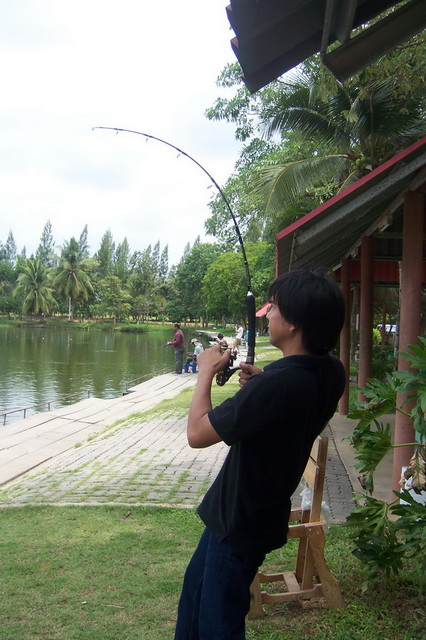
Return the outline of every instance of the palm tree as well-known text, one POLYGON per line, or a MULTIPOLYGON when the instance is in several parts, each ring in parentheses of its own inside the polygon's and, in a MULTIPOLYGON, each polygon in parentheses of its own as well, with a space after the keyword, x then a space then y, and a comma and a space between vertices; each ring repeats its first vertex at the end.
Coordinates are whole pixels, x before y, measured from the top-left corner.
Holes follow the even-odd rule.
POLYGON ((279 97, 270 108, 271 117, 265 119, 263 125, 266 136, 272 137, 278 133, 284 141, 288 132, 299 132, 312 142, 313 153, 311 157, 293 162, 266 166, 260 170, 257 185, 266 195, 268 207, 276 211, 325 181, 334 181, 336 190, 340 190, 367 173, 425 134, 424 111, 425 85, 421 84, 409 97, 397 95, 393 77, 382 80, 373 79, 365 85, 353 80, 345 85, 336 82, 334 91, 324 96, 320 85, 312 81, 312 74, 306 71, 300 73, 295 80, 284 84, 284 88, 279 97), (324 148, 329 151, 324 154, 324 148))
POLYGON ((29 258, 22 267, 22 270, 18 277, 18 283, 13 292, 13 296, 23 295, 24 299, 22 307, 22 313, 25 314, 29 312, 37 314, 50 313, 55 301, 52 293, 52 289, 48 284, 48 270, 39 258, 29 258))
POLYGON ((73 312, 75 301, 81 298, 87 300, 93 289, 89 276, 87 272, 91 265, 92 259, 82 258, 78 242, 73 236, 69 242, 65 242, 61 254, 60 265, 53 270, 54 276, 52 287, 58 294, 62 295, 68 299, 68 309, 69 321, 73 320, 73 312))

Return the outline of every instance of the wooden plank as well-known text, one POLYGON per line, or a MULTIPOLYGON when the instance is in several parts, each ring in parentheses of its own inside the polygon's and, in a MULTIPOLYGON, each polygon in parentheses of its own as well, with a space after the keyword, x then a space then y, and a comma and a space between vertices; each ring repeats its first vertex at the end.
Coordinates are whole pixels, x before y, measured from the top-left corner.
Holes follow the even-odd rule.
POLYGON ((281 581, 284 581, 284 573, 268 574, 266 574, 262 572, 258 572, 259 581, 262 583, 281 581))
POLYGON ((285 572, 284 575, 284 580, 287 588, 289 592, 297 592, 301 589, 298 581, 296 577, 294 572, 285 572))
POLYGON ((295 601, 314 598, 315 597, 322 597, 323 595, 322 589, 320 585, 315 585, 313 588, 305 591, 301 590, 296 592, 286 592, 275 594, 268 593, 264 591, 261 591, 262 599, 262 604, 274 604, 280 602, 295 601))
POLYGON ((318 473, 318 468, 315 462, 311 459, 309 459, 307 465, 304 470, 303 477, 305 481, 310 488, 314 488, 318 473))

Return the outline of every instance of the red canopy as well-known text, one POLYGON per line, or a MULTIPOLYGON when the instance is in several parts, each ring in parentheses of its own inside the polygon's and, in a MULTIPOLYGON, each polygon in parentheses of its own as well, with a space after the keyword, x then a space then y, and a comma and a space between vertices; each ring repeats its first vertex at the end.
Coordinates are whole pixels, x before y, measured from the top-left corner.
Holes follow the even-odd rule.
POLYGON ((266 302, 256 313, 256 317, 262 317, 266 315, 268 310, 270 306, 270 302, 266 302))

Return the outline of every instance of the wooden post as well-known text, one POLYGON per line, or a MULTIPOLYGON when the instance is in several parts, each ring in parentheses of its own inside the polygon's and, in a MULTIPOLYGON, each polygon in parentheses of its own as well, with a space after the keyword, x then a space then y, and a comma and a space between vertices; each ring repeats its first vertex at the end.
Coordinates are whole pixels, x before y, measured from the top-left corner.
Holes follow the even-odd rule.
MULTIPOLYGON (((420 330, 421 293, 422 289, 424 214, 424 195, 419 192, 409 192, 405 195, 404 208, 401 283, 400 316, 399 346, 400 352, 407 352, 409 345, 417 344, 420 330)), ((412 447, 403 447, 394 450, 392 485, 393 490, 400 490, 399 482, 403 466, 408 464, 413 452, 412 447)), ((407 416, 397 412, 395 418, 394 444, 400 444, 406 442, 414 442, 414 431, 407 416)), ((410 366, 407 360, 399 354, 398 361, 398 370, 408 370, 410 366)), ((397 394, 397 406, 401 406, 406 399, 405 395, 397 394)))
POLYGON ((347 258, 342 260, 341 275, 341 288, 345 302, 345 322, 340 337, 340 358, 344 366, 346 374, 346 382, 345 389, 339 404, 339 413, 343 415, 347 415, 349 408, 349 387, 350 365, 350 330, 351 308, 351 260, 347 258))
MULTIPOLYGON (((364 387, 368 378, 371 377, 372 344, 373 338, 372 330, 373 312, 373 292, 374 270, 374 238, 370 236, 364 236, 361 241, 361 280, 360 303, 360 339, 359 362, 359 373, 358 382, 359 386, 364 387)), ((366 399, 360 394, 360 401, 366 399)))

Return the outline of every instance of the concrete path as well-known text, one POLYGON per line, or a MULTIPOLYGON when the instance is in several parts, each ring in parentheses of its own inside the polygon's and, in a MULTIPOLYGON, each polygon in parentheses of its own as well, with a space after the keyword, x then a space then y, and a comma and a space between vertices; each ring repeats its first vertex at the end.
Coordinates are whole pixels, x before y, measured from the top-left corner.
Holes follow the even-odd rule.
MULTIPOLYGON (((207 449, 193 450, 186 443, 186 415, 173 411, 171 415, 164 415, 164 411, 144 417, 143 412, 158 405, 160 410, 162 400, 174 397, 182 390, 195 384, 196 374, 165 374, 135 387, 129 395, 109 400, 89 399, 55 411, 36 415, 0 429, 0 506, 32 504, 95 504, 154 505, 163 504, 191 507, 196 506, 218 473, 229 448, 223 442, 207 449)), ((344 438, 353 430, 353 423, 336 414, 324 433, 330 438, 324 499, 329 509, 331 522, 343 522, 354 506, 353 494, 361 489, 353 466, 353 452, 344 438)))

